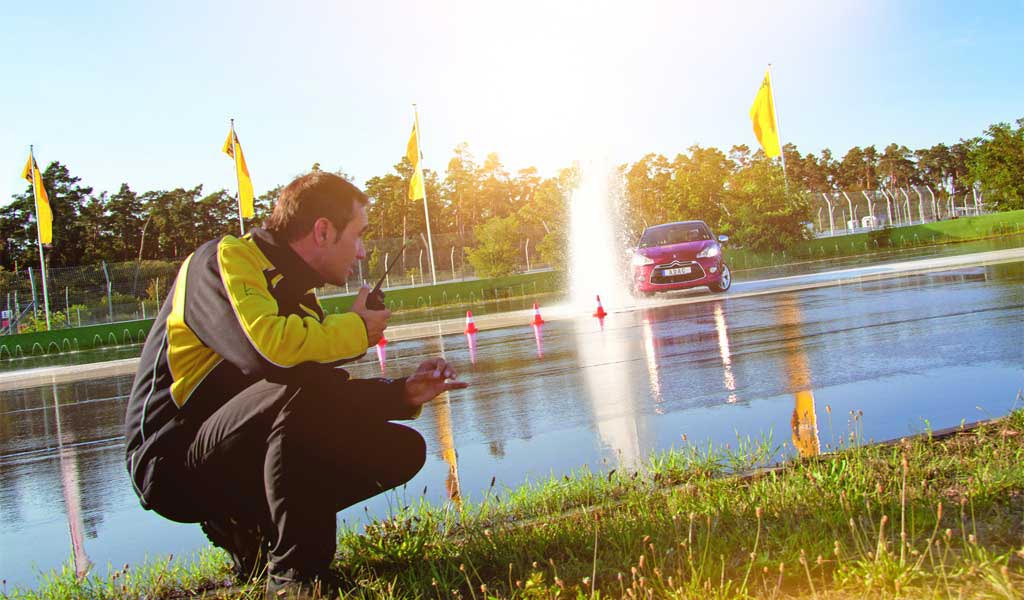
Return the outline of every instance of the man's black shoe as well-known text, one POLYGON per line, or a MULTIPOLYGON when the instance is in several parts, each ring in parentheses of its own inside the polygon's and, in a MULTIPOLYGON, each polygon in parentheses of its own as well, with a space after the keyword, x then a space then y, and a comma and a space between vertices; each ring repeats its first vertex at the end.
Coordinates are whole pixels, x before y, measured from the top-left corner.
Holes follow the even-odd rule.
POLYGON ((275 573, 268 574, 265 595, 265 600, 325 600, 339 598, 340 582, 336 575, 330 574, 308 577, 302 575, 291 569, 281 574, 275 573))
POLYGON ((245 525, 232 518, 221 518, 201 522, 202 530, 214 545, 223 549, 227 552, 232 562, 232 571, 239 583, 246 583, 262 577, 266 568, 267 554, 267 542, 258 527, 245 525))

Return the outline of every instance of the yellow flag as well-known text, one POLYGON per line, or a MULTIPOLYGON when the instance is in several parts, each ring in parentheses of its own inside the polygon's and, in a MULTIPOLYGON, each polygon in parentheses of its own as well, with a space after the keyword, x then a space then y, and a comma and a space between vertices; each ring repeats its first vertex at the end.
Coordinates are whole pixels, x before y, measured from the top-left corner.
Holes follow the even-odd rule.
POLYGON ((234 159, 238 184, 240 210, 243 218, 252 218, 254 214, 254 194, 253 187, 242 149, 237 136, 232 127, 222 148, 223 152, 234 159))
POLYGON ((766 72, 762 85, 758 91, 749 113, 753 124, 754 132, 767 157, 775 157, 781 154, 770 80, 770 72, 766 72))
POLYGON ((410 138, 407 145, 407 152, 406 156, 410 163, 415 167, 417 166, 420 160, 420 155, 418 147, 418 117, 414 120, 414 124, 410 138))
POLYGON ((31 182, 33 186, 40 244, 52 244, 52 227, 53 215, 47 194, 41 178, 40 171, 31 152, 22 174, 23 179, 31 182))
POLYGON ((420 160, 420 154, 418 146, 418 116, 414 121, 414 125, 412 131, 407 147, 407 158, 412 165, 414 169, 409 188, 408 197, 411 201, 425 198, 424 181, 420 160))
POLYGON ((410 200, 416 200, 425 198, 424 183, 424 179, 422 170, 418 164, 410 180, 409 197, 410 200))

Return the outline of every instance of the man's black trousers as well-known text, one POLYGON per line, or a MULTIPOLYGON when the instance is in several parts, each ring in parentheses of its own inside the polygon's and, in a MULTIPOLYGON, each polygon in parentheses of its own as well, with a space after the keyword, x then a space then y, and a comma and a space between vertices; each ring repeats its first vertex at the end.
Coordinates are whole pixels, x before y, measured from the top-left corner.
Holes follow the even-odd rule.
POLYGON ((409 481, 425 463, 425 442, 419 433, 407 427, 384 420, 373 406, 374 398, 358 397, 371 389, 354 380, 327 388, 311 385, 289 385, 262 381, 244 390, 218 409, 202 424, 187 451, 183 484, 209 512, 206 519, 230 516, 262 527, 271 533, 270 572, 282 574, 292 570, 306 577, 325 573, 336 550, 336 513, 346 507, 409 481))

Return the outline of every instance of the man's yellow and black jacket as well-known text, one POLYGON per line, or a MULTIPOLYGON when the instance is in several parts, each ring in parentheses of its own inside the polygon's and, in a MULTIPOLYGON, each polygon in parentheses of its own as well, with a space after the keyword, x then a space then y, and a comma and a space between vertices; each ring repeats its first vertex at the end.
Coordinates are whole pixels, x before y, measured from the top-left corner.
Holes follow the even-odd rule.
POLYGON ((356 313, 326 314, 312 290, 324 282, 286 243, 279 243, 269 231, 257 229, 240 238, 228 236, 205 243, 185 260, 146 340, 126 410, 126 460, 132 483, 143 505, 175 520, 194 521, 200 517, 174 489, 186 449, 203 421, 237 393, 263 379, 295 386, 316 377, 319 389, 344 389, 345 393, 366 396, 366 408, 378 419, 398 419, 413 416, 401 400, 403 380, 352 380, 337 366, 361 356, 367 351, 367 333, 361 317, 356 313))

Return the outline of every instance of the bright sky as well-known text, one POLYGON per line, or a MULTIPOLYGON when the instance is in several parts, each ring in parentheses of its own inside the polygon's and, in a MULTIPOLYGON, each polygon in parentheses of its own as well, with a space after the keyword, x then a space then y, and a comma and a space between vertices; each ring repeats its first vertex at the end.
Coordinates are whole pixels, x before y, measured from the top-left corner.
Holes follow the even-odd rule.
POLYGON ((235 187, 231 161, 219 151, 233 116, 258 194, 309 169, 314 162, 352 174, 358 182, 387 173, 403 154, 412 123, 412 103, 419 105, 425 166, 443 172, 456 144, 465 140, 478 159, 496 151, 510 171, 533 165, 546 176, 578 159, 597 155, 618 162, 633 162, 649 151, 673 156, 694 143, 726 149, 734 144, 756 145, 747 114, 768 62, 772 62, 781 136, 804 152, 897 142, 916 148, 980 134, 987 125, 1024 116, 1024 2, 915 2, 879 1, 737 2, 488 0, 246 2, 242 0, 153 2, 1 1, 0 10, 0 205, 26 187, 18 177, 32 143, 41 166, 58 159, 97 191, 114 191, 125 181, 138 191, 204 184, 207 191, 235 187))

